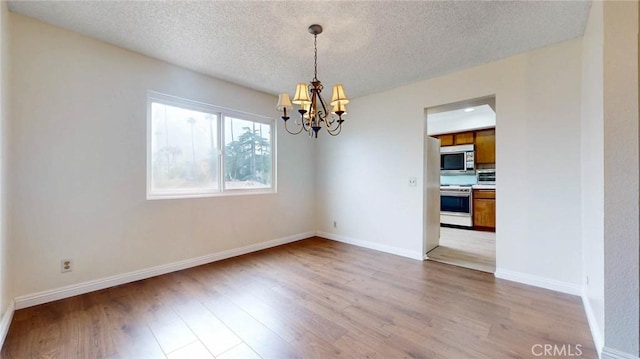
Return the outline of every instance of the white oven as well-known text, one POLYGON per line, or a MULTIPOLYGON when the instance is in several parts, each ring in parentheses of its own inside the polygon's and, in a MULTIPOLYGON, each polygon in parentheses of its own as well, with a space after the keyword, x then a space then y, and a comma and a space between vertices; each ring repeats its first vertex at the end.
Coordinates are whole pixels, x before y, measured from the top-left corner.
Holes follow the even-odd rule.
POLYGON ((442 186, 440 190, 440 219, 442 224, 456 225, 458 226, 473 227, 472 210, 473 205, 472 198, 472 190, 471 186, 442 186))
POLYGON ((496 170, 494 169, 487 169, 483 170, 478 170, 476 175, 477 177, 477 184, 480 185, 495 185, 496 183, 496 170))

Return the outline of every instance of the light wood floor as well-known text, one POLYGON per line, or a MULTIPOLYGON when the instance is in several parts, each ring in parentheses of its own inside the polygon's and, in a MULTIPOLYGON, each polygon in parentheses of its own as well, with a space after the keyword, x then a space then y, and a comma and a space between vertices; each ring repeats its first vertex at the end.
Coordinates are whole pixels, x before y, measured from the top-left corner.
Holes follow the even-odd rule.
POLYGON ((445 227, 441 227, 441 232, 440 245, 427 254, 428 259, 444 263, 481 271, 491 273, 495 273, 495 233, 452 228, 445 227))
POLYGON ((489 274, 428 261, 422 262, 318 238, 313 238, 256 253, 17 311, 1 353, 3 358, 219 358, 455 358, 531 358, 533 344, 581 345, 582 358, 597 358, 580 298, 497 279, 489 274))

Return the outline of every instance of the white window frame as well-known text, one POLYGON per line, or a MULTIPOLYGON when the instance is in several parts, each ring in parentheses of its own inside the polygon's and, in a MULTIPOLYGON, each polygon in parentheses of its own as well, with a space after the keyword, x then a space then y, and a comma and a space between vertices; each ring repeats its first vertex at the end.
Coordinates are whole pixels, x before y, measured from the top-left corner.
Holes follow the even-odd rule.
POLYGON ((163 199, 175 199, 257 194, 269 194, 277 192, 277 171, 276 162, 277 156, 276 135, 277 131, 276 122, 273 118, 258 115, 186 99, 149 90, 147 94, 147 160, 146 198, 150 200, 163 199), (218 188, 214 190, 209 189, 193 190, 175 190, 158 192, 152 190, 152 113, 151 108, 153 103, 157 103, 211 114, 217 116, 217 137, 218 167, 217 171, 218 179, 218 188), (270 135, 271 151, 271 186, 267 188, 236 188, 230 189, 226 188, 224 175, 225 149, 225 117, 231 117, 268 125, 271 127, 270 135))

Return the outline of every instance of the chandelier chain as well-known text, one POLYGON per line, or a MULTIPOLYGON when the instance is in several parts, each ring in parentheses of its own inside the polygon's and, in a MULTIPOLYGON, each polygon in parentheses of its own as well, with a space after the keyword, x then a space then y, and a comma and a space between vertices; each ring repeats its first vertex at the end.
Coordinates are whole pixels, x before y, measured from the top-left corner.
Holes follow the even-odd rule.
POLYGON ((314 34, 314 81, 318 81, 317 76, 317 35, 314 34))

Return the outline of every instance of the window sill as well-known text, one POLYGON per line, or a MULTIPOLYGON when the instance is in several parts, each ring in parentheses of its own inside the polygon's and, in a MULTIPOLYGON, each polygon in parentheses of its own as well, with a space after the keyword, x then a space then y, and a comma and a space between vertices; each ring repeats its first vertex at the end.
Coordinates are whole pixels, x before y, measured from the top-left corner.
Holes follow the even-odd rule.
POLYGON ((151 194, 147 193, 146 200, 164 200, 187 199, 199 198, 220 197, 242 196, 249 195, 262 195, 275 194, 278 192, 274 189, 271 188, 267 189, 238 189, 228 190, 224 192, 206 193, 178 194, 151 194))

